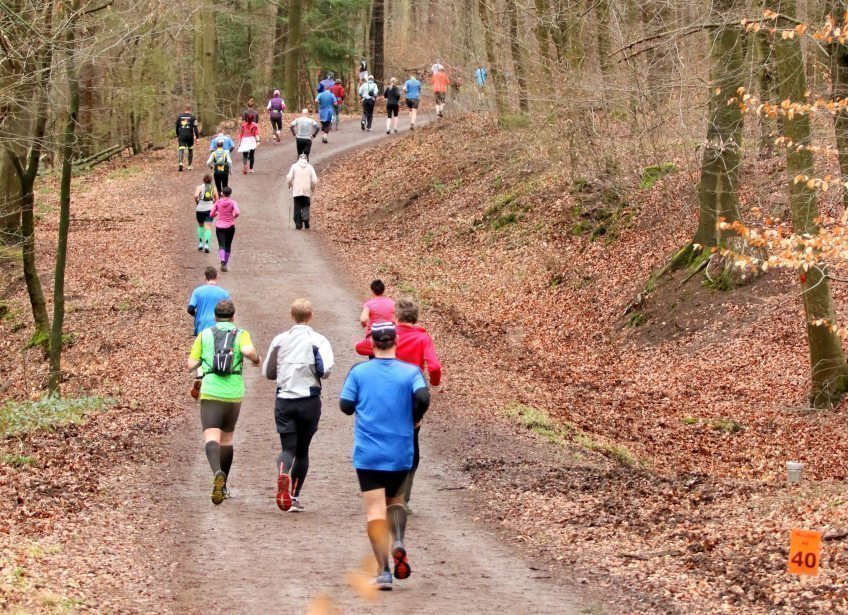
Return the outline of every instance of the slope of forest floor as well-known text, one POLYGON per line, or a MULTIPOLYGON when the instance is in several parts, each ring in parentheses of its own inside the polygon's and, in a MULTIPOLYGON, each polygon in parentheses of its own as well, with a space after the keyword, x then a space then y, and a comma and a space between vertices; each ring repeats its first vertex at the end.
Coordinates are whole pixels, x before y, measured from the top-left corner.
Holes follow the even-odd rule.
MULTIPOLYGON (((163 160, 173 160, 173 149, 142 156, 115 159, 74 180, 67 282, 67 305, 63 392, 68 399, 103 399, 83 421, 0 439, 0 607, 1 612, 129 612, 128 604, 145 613, 158 611, 170 561, 159 514, 149 514, 158 502, 155 476, 147 474, 162 451, 157 445, 176 417, 193 406, 179 401, 187 398, 184 353, 188 317, 174 308, 175 299, 182 303, 181 273, 172 256, 177 238, 170 230, 172 217, 192 213, 172 178, 158 178, 163 160)), ((27 347, 33 327, 18 255, 8 248, 0 265, 0 300, 4 306, 0 326, 0 376, 4 403, 37 399, 44 392, 48 374, 40 349, 27 347)), ((45 292, 50 297, 58 215, 58 178, 47 175, 39 185, 37 212, 38 266, 45 292)))
MULTIPOLYGON (((315 208, 318 226, 331 237, 364 287, 373 276, 385 279, 392 295, 412 294, 424 304, 423 322, 433 333, 448 370, 442 398, 431 417, 449 432, 459 429, 466 470, 490 503, 485 514, 512 535, 594 583, 612 583, 654 596, 650 611, 713 612, 716 608, 763 612, 848 612, 848 557, 843 549, 848 508, 842 482, 848 474, 848 426, 840 419, 843 409, 812 411, 806 407, 807 355, 801 301, 788 275, 774 273, 731 293, 702 288, 699 275, 684 284, 682 273, 659 282, 636 318, 623 313, 650 278, 692 235, 698 220, 691 175, 672 172, 648 188, 623 194, 609 178, 571 176, 524 131, 500 131, 486 118, 466 118, 423 131, 411 140, 360 153, 325 177, 315 208), (786 573, 789 529, 797 527, 826 531, 821 576, 804 583, 786 573), (805 461, 807 481, 801 488, 785 486, 785 461, 805 461), (544 453, 535 454, 492 436, 495 425, 544 453)), ((745 172, 759 177, 757 197, 751 188, 742 195, 743 207, 780 203, 786 192, 781 166, 767 162, 745 172)), ((838 309, 847 305, 846 290, 835 288, 838 309)))

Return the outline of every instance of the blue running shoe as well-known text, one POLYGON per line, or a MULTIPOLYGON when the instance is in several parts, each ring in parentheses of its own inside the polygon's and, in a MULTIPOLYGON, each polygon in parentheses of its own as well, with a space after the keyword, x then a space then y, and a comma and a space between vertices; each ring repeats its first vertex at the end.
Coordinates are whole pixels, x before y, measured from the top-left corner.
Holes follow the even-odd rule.
POLYGON ((392 576, 391 571, 385 570, 372 581, 372 583, 378 590, 383 591, 392 591, 392 576))

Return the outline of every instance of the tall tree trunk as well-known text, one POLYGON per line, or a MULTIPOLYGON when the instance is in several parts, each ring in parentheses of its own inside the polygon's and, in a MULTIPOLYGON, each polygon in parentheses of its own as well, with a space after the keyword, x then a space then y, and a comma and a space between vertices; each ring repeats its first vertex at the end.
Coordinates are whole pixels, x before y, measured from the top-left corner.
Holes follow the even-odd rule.
POLYGON ((536 12, 536 24, 534 29, 540 56, 540 61, 543 71, 545 80, 549 82, 551 75, 551 67, 552 61, 550 48, 551 32, 549 0, 534 0, 536 12))
MULTIPOLYGON (((830 46, 830 56, 832 91, 832 100, 837 101, 848 98, 848 46, 835 40, 830 46)), ((848 110, 840 104, 837 109, 834 119, 835 136, 837 147, 840 170, 843 184, 848 180, 848 110)), ((832 13, 837 24, 843 24, 848 8, 848 3, 844 0, 832 0, 832 13)), ((843 205, 848 208, 848 187, 843 192, 843 205)))
POLYGON ((196 114, 199 121, 202 134, 207 135, 214 134, 217 128, 218 117, 217 106, 217 46, 216 3, 212 0, 200 0, 200 6, 193 16, 194 30, 194 90, 196 101, 196 114))
MULTIPOLYGON (((668 85, 672 75, 672 60, 666 43, 655 46, 646 52, 649 96, 656 102, 663 102, 669 90, 668 85)), ((655 35, 668 31, 672 27, 673 15, 673 5, 665 0, 645 0, 641 6, 643 24, 646 34, 655 35)))
POLYGON ((739 0, 712 0, 713 19, 729 24, 713 30, 710 37, 710 102, 708 115, 706 144, 703 151, 699 189, 699 225, 694 237, 694 242, 708 248, 722 243, 726 234, 716 228, 720 218, 730 223, 739 219, 738 212, 739 202, 738 185, 742 161, 742 142, 744 130, 744 120, 740 105, 741 101, 728 104, 729 99, 738 98, 737 90, 743 86, 746 74, 740 27, 732 18, 735 9, 740 8, 739 0))
MULTIPOLYGON (((50 335, 49 377, 48 389, 51 395, 60 395, 61 369, 65 308, 65 297, 64 293, 70 214, 72 163, 80 102, 79 87, 79 76, 76 69, 76 51, 75 22, 70 22, 67 27, 65 42, 66 55, 65 68, 69 91, 69 107, 65 125, 62 147, 62 166, 60 188, 60 213, 54 277, 53 302, 53 317, 50 335)), ((70 14, 75 14, 79 9, 79 0, 72 0, 70 14)))
POLYGON ((302 9, 302 0, 289 0, 288 9, 288 44, 286 50, 284 96, 295 109, 300 109, 300 102, 298 94, 298 62, 301 47, 302 9))
POLYGON ((596 35, 596 44, 598 57, 599 67, 603 76, 607 76, 611 74, 613 65, 610 56, 612 50, 612 40, 610 28, 610 0, 596 0, 594 7, 596 35))
POLYGON ((275 24, 275 32, 274 53, 272 61, 272 70, 271 75, 272 87, 276 89, 282 89, 284 81, 285 71, 285 56, 288 42, 287 11, 288 5, 284 2, 280 2, 277 6, 275 24))
POLYGON ((17 243, 21 225, 21 186, 19 177, 15 170, 11 156, 14 154, 3 148, 0 152, 0 243, 17 243))
POLYGON ((505 84, 503 74, 499 66, 495 51, 493 30, 492 29, 492 16, 491 11, 487 4, 487 0, 478 0, 478 10, 482 24, 484 37, 484 45, 489 71, 494 84, 494 95, 497 114, 500 119, 505 116, 508 110, 505 98, 505 84))
MULTIPOLYGON (((771 40, 772 35, 767 28, 763 28, 754 35, 754 54, 758 88, 758 96, 761 102, 777 103, 774 57, 771 40)), ((778 122, 765 115, 758 119, 759 127, 759 153, 762 158, 769 158, 774 152, 774 140, 778 127, 778 122)))
POLYGON ((508 0, 506 5, 508 16, 511 51, 512 59, 517 79, 518 89, 519 108, 524 113, 529 113, 529 102, 527 78, 524 62, 522 56, 522 52, 517 8, 515 0, 508 0))
MULTIPOLYGON (((813 324, 820 320, 836 325, 836 315, 825 265, 821 265, 800 273, 800 282, 802 287, 810 354, 811 378, 810 402, 817 407, 825 407, 838 402, 848 389, 848 368, 838 335, 828 327, 813 324)), ((786 165, 789 182, 789 199, 794 233, 815 235, 819 233, 818 222, 817 191, 808 189, 805 182, 795 183, 794 178, 799 175, 813 177, 815 173, 813 152, 805 148, 789 148, 786 165)), ((777 36, 774 43, 779 99, 801 104, 806 103, 807 81, 799 38, 787 39, 777 36)), ((807 146, 812 143, 810 115, 798 113, 784 119, 784 134, 791 142, 807 146)), ((796 15, 796 0, 781 0, 778 11, 789 19, 777 22, 787 29, 795 26, 791 21, 796 15)), ((778 4, 772 0, 769 4, 778 4)))
POLYGON ((371 21, 371 27, 373 43, 372 69, 371 74, 373 74, 376 82, 380 84, 384 83, 384 48, 385 26, 385 0, 374 0, 371 21))
POLYGON ((555 0, 555 8, 553 18, 553 28, 552 32, 560 63, 573 70, 579 69, 583 64, 585 57, 585 51, 582 38, 582 20, 585 13, 584 6, 584 0, 555 0))

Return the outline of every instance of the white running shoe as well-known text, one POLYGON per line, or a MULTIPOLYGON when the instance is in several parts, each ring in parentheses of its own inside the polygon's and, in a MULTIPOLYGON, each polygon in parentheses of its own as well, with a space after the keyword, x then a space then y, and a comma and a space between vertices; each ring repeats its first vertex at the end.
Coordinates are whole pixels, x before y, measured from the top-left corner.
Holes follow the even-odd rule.
POLYGON ((302 501, 300 497, 291 497, 291 506, 288 512, 305 512, 305 506, 302 501))

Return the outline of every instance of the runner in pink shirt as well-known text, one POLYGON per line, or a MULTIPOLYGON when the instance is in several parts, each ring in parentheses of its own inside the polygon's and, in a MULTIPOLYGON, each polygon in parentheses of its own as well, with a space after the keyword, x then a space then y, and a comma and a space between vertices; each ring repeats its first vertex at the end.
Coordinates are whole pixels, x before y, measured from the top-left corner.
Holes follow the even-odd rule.
POLYGON ((394 322, 394 313, 395 301, 383 296, 385 289, 384 283, 380 280, 375 280, 369 285, 374 296, 373 298, 364 303, 360 318, 361 325, 369 330, 374 323, 381 322, 394 322))
POLYGON ((235 232, 235 220, 240 216, 240 211, 236 202, 230 198, 232 191, 231 187, 227 186, 222 189, 223 197, 218 199, 215 203, 209 215, 215 220, 216 234, 219 248, 219 258, 222 272, 228 271, 228 263, 232 248, 232 244, 235 232))

